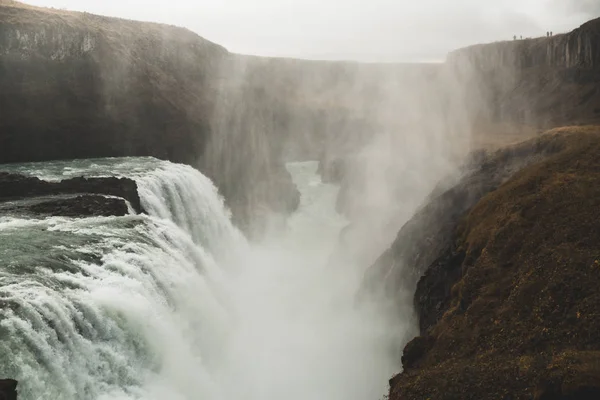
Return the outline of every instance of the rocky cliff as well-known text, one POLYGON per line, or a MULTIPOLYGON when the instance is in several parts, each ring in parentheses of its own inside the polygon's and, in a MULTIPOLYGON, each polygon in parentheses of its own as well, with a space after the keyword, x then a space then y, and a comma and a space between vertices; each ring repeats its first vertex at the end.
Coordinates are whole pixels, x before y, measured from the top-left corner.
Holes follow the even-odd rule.
MULTIPOLYGON (((246 130, 234 131, 227 141, 227 158, 240 161, 232 171, 225 168, 211 152, 218 150, 213 144, 228 126, 228 121, 253 117, 245 114, 237 115, 230 100, 239 98, 234 78, 229 75, 233 56, 224 49, 185 29, 170 26, 32 7, 17 2, 2 0, 0 7, 0 163, 114 156, 150 156, 190 164, 208 173, 221 189, 238 219, 249 224, 253 217, 247 210, 262 207, 288 213, 298 205, 298 194, 276 148, 267 137, 270 132, 255 130, 252 137, 260 142, 261 157, 234 157, 232 148, 253 151, 246 130), (216 106, 227 108, 217 114, 216 106), (242 193, 230 189, 244 187, 242 193), (257 185, 246 185, 253 180, 257 185)), ((258 95, 254 102, 264 105, 258 95)))
POLYGON ((600 394, 599 346, 597 309, 600 304, 597 294, 599 242, 596 212, 600 196, 596 193, 599 165, 596 155, 600 148, 600 129, 596 127, 554 129, 539 138, 474 160, 462 178, 451 189, 434 192, 428 202, 400 232, 393 246, 378 261, 367 277, 371 290, 390 298, 399 308, 406 307, 407 293, 414 293, 414 306, 419 320, 420 335, 406 345, 402 358, 404 371, 390 381, 390 399, 593 399, 600 394))
POLYGON ((513 67, 523 69, 535 67, 550 67, 559 69, 578 68, 593 70, 600 67, 600 18, 588 22, 568 33, 539 38, 509 41, 490 44, 480 44, 464 48, 451 52, 446 59, 449 64, 468 62, 483 70, 496 70, 500 68, 513 67))
POLYGON ((284 161, 320 158, 330 160, 363 147, 373 134, 398 124, 399 110, 407 110, 416 97, 422 97, 424 84, 438 73, 438 66, 364 64, 345 62, 320 62, 235 55, 183 28, 29 6, 9 0, 0 0, 0 162, 10 162, 89 157, 149 155, 196 166, 214 180, 232 208, 237 222, 246 227, 257 225, 257 210, 288 213, 298 205, 298 193, 283 165, 284 161))
MULTIPOLYGON (((416 79, 426 94, 407 107, 408 113, 398 112, 397 119, 410 122, 399 127, 389 125, 392 139, 380 146, 379 151, 365 157, 330 161, 321 167, 326 178, 336 179, 342 186, 338 200, 339 210, 357 221, 365 214, 374 215, 368 207, 368 197, 379 195, 384 187, 388 202, 380 202, 378 209, 392 211, 383 221, 398 221, 389 238, 395 234, 418 207, 414 200, 421 202, 448 170, 452 170, 465 154, 460 150, 477 149, 495 149, 539 135, 544 130, 566 125, 600 124, 600 68, 597 61, 600 38, 600 18, 588 22, 570 33, 548 37, 477 45, 452 52, 445 63, 439 66, 432 87, 438 89, 427 93, 427 85, 416 79), (412 114, 419 116, 414 125, 404 116, 412 114), (421 124, 442 123, 432 130, 421 124)), ((389 231, 388 226, 367 227, 367 231, 389 231)), ((380 241, 387 247, 390 242, 380 241)))
POLYGON ((479 105, 471 104, 475 120, 479 119, 479 130, 492 123, 509 123, 515 126, 526 125, 542 129, 571 124, 587 124, 600 122, 600 44, 600 18, 590 21, 569 33, 539 38, 476 45, 454 51, 448 55, 446 63, 447 67, 466 77, 465 84, 473 97, 486 100, 479 105))
POLYGON ((194 162, 202 152, 210 126, 210 97, 216 93, 209 83, 215 79, 220 61, 227 51, 186 30, 162 25, 134 22, 85 14, 61 12, 0 3, 0 106, 2 110, 0 158, 3 162, 126 155, 148 155, 190 163, 194 162))
MULTIPOLYGON (((583 124, 600 124, 600 19, 592 20, 569 33, 555 36, 473 46, 450 53, 443 69, 460 83, 475 147, 485 149, 474 152, 458 173, 443 180, 400 231, 393 243, 365 274, 364 296, 377 296, 392 306, 403 319, 416 313, 420 334, 407 344, 401 357, 404 371, 391 379, 389 399, 591 399, 600 397, 597 337, 598 323, 595 310, 600 306, 596 294, 598 257, 596 211, 598 163, 596 155, 600 141, 600 128, 583 124), (503 138, 493 132, 529 132, 570 123, 579 127, 559 128, 527 141, 504 148, 507 142, 519 140, 519 134, 503 138)), ((328 172, 337 179, 340 169, 335 164, 328 172)))
MULTIPOLYGON (((434 66, 428 76, 401 72, 414 82, 414 86, 404 81, 399 87, 414 100, 411 104, 398 97, 379 98, 375 104, 383 108, 393 106, 396 111, 394 123, 379 117, 375 119, 379 123, 358 147, 346 148, 342 139, 334 146, 345 150, 337 153, 330 149, 322 159, 321 171, 327 179, 334 179, 342 184, 339 202, 339 211, 360 216, 365 213, 365 203, 360 201, 369 190, 369 178, 360 178, 372 163, 382 170, 398 171, 407 167, 398 162, 382 165, 380 154, 378 160, 357 157, 356 153, 382 129, 404 138, 417 134, 434 147, 440 141, 447 150, 456 147, 461 138, 457 131, 471 140, 462 147, 494 148, 522 140, 554 127, 567 125, 600 123, 600 19, 595 19, 568 33, 547 37, 476 45, 454 51, 449 54, 445 63, 434 66), (444 122, 435 128, 441 135, 437 137, 421 124, 444 122), (451 104, 459 104, 461 109, 452 109, 451 104), (454 138, 444 142, 443 138, 454 138)), ((407 178, 397 171, 397 176, 387 181, 386 186, 391 187, 407 178)), ((397 159, 408 159, 411 154, 403 154, 399 144, 393 146, 397 159)), ((431 159, 449 156, 439 153, 426 155, 431 159)), ((403 198, 396 196, 395 201, 402 204, 403 198)), ((399 82, 388 76, 387 82, 399 82)), ((425 66, 419 66, 421 72, 425 71, 425 66)))

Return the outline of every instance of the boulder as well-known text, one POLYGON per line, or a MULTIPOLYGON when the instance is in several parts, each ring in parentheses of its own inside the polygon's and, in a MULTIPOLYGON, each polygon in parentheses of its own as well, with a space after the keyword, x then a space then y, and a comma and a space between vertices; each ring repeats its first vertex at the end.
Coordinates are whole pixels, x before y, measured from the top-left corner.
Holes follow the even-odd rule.
POLYGON ((0 400, 17 400, 17 390, 16 390, 18 382, 12 379, 0 379, 0 400))

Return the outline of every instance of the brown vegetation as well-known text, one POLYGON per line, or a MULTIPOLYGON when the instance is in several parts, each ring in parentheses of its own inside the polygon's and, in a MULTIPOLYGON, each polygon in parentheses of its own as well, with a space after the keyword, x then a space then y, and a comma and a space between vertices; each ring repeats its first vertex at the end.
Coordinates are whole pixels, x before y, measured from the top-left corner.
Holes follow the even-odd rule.
MULTIPOLYGON (((561 150, 543 160, 526 167, 497 189, 484 196, 461 220, 454 232, 452 247, 462 258, 459 262, 459 272, 446 296, 446 307, 438 322, 422 327, 422 335, 405 348, 404 372, 392 380, 390 399, 592 399, 600 393, 600 214, 600 127, 557 128, 544 135, 543 140, 555 143, 561 150)), ((415 298, 425 287, 420 283, 415 298)))

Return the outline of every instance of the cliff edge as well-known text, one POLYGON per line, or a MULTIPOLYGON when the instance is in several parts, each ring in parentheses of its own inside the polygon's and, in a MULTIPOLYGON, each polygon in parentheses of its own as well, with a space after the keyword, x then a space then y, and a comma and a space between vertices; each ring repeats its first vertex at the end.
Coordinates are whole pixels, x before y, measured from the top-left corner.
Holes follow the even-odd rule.
POLYGON ((252 140, 261 143, 262 157, 242 158, 243 167, 228 169, 236 160, 232 148, 248 149, 248 131, 236 130, 226 148, 214 146, 215 142, 223 142, 223 133, 238 116, 230 104, 232 99, 240 101, 230 67, 234 57, 222 47, 206 40, 186 29, 159 24, 104 17, 90 14, 34 7, 13 1, 1 0, 0 6, 0 163, 100 157, 150 156, 194 166, 209 175, 220 189, 241 225, 252 223, 254 216, 247 210, 263 207, 287 214, 297 207, 299 195, 267 131, 253 130, 252 140), (227 166, 217 162, 224 154, 214 155, 215 150, 223 152, 232 160, 227 166), (254 186, 244 184, 253 179, 258 183, 254 186), (244 187, 242 193, 230 189, 244 187))
POLYGON ((459 76, 464 76, 466 85, 470 87, 470 95, 478 102, 485 99, 481 106, 473 102, 474 118, 479 130, 485 130, 487 125, 496 123, 509 124, 516 126, 530 126, 536 129, 547 129, 559 126, 593 124, 600 122, 600 18, 589 21, 570 32, 547 37, 475 45, 451 52, 445 64, 459 76))
POLYGON ((450 190, 437 193, 403 229, 391 249, 378 260, 370 273, 384 279, 371 280, 397 302, 406 301, 406 284, 414 291, 414 305, 419 321, 420 335, 406 345, 402 359, 404 371, 390 380, 390 399, 593 399, 600 395, 598 360, 600 356, 600 321, 597 312, 600 302, 597 290, 599 284, 600 228, 598 221, 600 164, 597 155, 600 150, 600 128, 596 127, 557 128, 536 139, 485 157, 450 190), (506 174, 499 167, 514 165, 506 174), (411 233, 412 242, 407 242, 406 232, 411 233))

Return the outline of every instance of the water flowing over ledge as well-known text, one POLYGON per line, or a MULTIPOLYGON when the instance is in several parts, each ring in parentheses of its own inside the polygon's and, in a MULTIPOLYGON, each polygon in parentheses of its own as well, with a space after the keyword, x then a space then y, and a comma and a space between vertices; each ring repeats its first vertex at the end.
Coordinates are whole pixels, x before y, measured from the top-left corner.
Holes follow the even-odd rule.
POLYGON ((244 248, 244 238, 230 222, 229 214, 211 181, 191 167, 146 158, 94 160, 6 166, 2 168, 52 181, 83 175, 88 177, 127 176, 136 179, 144 209, 150 214, 119 217, 73 219, 52 217, 43 220, 0 218, 0 260, 5 268, 0 273, 0 328, 6 338, 0 348, 3 359, 11 361, 3 369, 2 375, 17 377, 20 381, 21 398, 95 399, 100 397, 149 398, 144 392, 147 379, 170 368, 177 369, 172 373, 190 393, 211 393, 208 378, 202 379, 202 367, 226 335, 225 322, 229 317, 221 264, 226 250, 244 248), (188 370, 179 370, 178 364, 195 366, 188 370))
POLYGON ((294 389, 291 400, 326 396, 331 400, 377 398, 384 394, 387 380, 399 363, 390 356, 391 333, 387 319, 372 310, 354 307, 354 297, 363 272, 350 264, 334 264, 332 254, 345 220, 333 211, 338 188, 322 183, 316 174, 317 162, 289 164, 289 168, 303 195, 301 207, 287 223, 287 229, 277 231, 262 243, 249 244, 230 220, 230 215, 212 182, 193 168, 151 158, 118 158, 4 166, 0 169, 55 181, 76 176, 97 177, 115 176, 135 179, 145 214, 130 214, 122 217, 50 218, 42 219, 0 218, 0 290, 0 330, 7 339, 0 346, 0 356, 10 362, 0 367, 0 374, 19 379, 20 399, 57 398, 68 400, 157 400, 166 398, 178 400, 245 398, 252 400, 277 399, 294 389))

